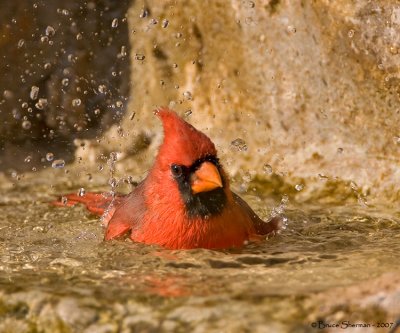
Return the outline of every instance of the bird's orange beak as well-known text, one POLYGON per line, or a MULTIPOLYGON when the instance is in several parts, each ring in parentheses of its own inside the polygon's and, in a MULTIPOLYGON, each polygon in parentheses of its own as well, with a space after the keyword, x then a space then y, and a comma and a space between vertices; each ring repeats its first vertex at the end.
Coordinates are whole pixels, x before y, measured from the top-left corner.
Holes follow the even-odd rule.
POLYGON ((191 184, 192 192, 195 194, 202 192, 207 192, 215 189, 219 187, 223 187, 221 176, 216 166, 212 163, 207 161, 202 163, 200 167, 192 176, 191 180, 191 184))

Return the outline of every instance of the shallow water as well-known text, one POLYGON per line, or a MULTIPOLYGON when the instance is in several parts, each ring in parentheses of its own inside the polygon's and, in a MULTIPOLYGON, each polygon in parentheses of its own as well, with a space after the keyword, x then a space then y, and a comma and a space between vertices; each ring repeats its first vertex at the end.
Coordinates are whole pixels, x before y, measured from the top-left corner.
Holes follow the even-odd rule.
MULTIPOLYGON (((251 244, 240 250, 221 251, 203 250, 175 251, 124 241, 102 242, 103 231, 98 218, 89 214, 83 207, 57 208, 48 205, 54 194, 72 190, 61 185, 51 188, 37 184, 12 186, 0 199, 0 259, 0 290, 4 293, 0 300, 0 315, 4 318, 13 318, 48 331, 105 332, 134 329, 145 331, 167 331, 286 332, 306 332, 311 329, 308 321, 310 308, 305 301, 311 294, 339 286, 353 285, 395 269, 400 251, 400 213, 383 209, 353 205, 338 206, 328 205, 318 206, 297 204, 290 201, 284 213, 289 222, 287 228, 278 235, 259 244, 251 244), (15 303, 19 296, 24 300, 24 311, 15 303), (13 295, 11 304, 4 295, 13 295), (44 304, 50 304, 53 310, 49 312, 44 304)), ((278 202, 265 198, 259 193, 243 195, 245 199, 265 217, 278 202)))

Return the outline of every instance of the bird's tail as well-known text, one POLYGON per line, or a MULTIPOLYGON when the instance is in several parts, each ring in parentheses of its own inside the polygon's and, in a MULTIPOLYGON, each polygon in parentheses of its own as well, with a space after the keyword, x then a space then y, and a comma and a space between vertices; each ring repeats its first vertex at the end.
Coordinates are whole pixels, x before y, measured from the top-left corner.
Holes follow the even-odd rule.
POLYGON ((89 193, 80 194, 72 193, 60 196, 56 201, 51 202, 52 205, 62 207, 70 207, 74 206, 79 203, 84 204, 89 211, 94 214, 100 216, 107 212, 112 202, 113 206, 119 203, 124 196, 119 194, 112 196, 108 193, 88 192, 89 193))

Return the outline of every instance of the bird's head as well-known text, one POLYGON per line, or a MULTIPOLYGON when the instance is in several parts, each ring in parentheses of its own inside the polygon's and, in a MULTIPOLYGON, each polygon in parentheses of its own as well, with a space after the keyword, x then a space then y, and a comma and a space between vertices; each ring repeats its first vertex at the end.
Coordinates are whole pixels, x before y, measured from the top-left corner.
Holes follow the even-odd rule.
POLYGON ((228 187, 228 181, 217 157, 217 152, 214 144, 205 134, 199 131, 182 119, 174 112, 166 108, 160 108, 154 113, 161 119, 164 130, 164 139, 159 151, 153 170, 158 174, 158 179, 165 187, 171 191, 170 195, 174 199, 175 193, 179 193, 180 198, 185 206, 187 215, 194 217, 204 217, 219 214, 223 209, 227 199, 228 187))

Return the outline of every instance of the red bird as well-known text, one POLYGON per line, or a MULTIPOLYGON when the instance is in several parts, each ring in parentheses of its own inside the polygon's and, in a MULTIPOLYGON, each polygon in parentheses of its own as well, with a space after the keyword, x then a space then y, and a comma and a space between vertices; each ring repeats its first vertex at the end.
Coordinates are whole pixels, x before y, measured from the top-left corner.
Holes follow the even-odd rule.
MULTIPOLYGON (((206 248, 211 249, 242 247, 248 240, 257 238, 257 235, 266 235, 279 230, 280 217, 273 218, 267 223, 260 219, 244 200, 230 190, 228 179, 218 159, 215 146, 209 138, 179 117, 176 113, 166 108, 161 108, 155 112, 162 122, 164 130, 164 139, 154 164, 146 178, 127 196, 117 196, 113 201, 99 193, 88 193, 81 197, 75 194, 66 195, 68 207, 80 202, 84 203, 91 212, 100 215, 106 212, 105 222, 107 225, 105 235, 106 240, 114 239, 129 233, 132 241, 150 244, 157 244, 170 249, 206 248)), ((59 201, 56 205, 63 205, 59 201)))

